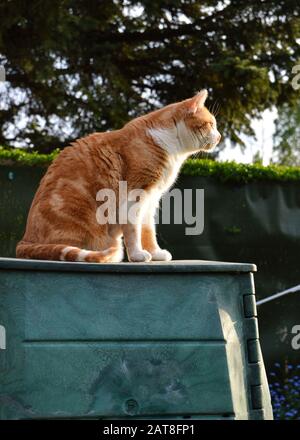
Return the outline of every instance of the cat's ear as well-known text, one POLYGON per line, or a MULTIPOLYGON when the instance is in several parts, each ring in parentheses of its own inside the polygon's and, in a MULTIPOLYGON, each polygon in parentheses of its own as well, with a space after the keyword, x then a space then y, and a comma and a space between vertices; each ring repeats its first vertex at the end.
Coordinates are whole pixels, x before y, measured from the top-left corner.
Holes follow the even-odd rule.
POLYGON ((193 114, 197 112, 197 110, 203 107, 207 98, 208 94, 208 91, 205 89, 200 90, 195 96, 187 101, 187 106, 188 112, 193 114))

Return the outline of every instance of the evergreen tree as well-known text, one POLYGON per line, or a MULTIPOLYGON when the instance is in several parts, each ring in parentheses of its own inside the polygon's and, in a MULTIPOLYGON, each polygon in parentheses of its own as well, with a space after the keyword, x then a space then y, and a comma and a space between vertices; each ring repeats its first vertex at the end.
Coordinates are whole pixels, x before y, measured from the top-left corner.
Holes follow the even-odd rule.
POLYGON ((276 130, 274 134, 274 149, 275 157, 272 161, 283 165, 296 166, 300 166, 300 106, 298 102, 293 105, 285 104, 278 110, 278 117, 275 123, 276 130))
POLYGON ((0 103, 0 144, 13 145, 20 141, 24 145, 33 145, 41 151, 48 151, 55 147, 64 145, 73 138, 92 132, 118 128, 131 118, 168 103, 187 98, 204 86, 212 92, 209 103, 217 102, 220 107, 219 122, 223 135, 239 143, 239 133, 252 134, 250 124, 252 119, 271 106, 291 101, 294 92, 283 72, 290 72, 300 57, 300 49, 295 40, 300 37, 299 0, 143 0, 139 1, 131 0, 0 0, 0 63, 5 66, 7 79, 0 103))

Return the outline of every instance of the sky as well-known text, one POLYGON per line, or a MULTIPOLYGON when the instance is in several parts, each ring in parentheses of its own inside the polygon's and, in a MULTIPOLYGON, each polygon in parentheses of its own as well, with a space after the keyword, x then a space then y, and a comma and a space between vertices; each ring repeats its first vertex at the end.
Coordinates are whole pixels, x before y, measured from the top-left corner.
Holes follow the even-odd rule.
POLYGON ((228 141, 223 151, 220 152, 218 159, 222 161, 231 160, 242 163, 252 163, 254 155, 259 152, 263 160, 263 165, 268 165, 272 157, 273 145, 273 136, 275 128, 274 122, 277 116, 277 109, 265 110, 262 115, 262 119, 255 119, 252 124, 252 127, 255 133, 255 139, 251 137, 241 136, 246 145, 246 147, 243 152, 240 147, 232 147, 228 141))

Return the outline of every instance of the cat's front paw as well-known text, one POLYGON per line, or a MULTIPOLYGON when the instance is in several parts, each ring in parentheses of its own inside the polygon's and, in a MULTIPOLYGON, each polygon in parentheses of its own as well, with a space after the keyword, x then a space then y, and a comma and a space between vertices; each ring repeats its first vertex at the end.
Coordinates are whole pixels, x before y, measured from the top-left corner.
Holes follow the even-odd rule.
POLYGON ((147 262, 151 261, 151 255, 148 251, 144 250, 140 250, 134 252, 129 255, 129 261, 134 262, 147 262))
POLYGON ((166 250, 158 249, 152 253, 152 261, 170 261, 172 260, 172 256, 170 252, 166 250))

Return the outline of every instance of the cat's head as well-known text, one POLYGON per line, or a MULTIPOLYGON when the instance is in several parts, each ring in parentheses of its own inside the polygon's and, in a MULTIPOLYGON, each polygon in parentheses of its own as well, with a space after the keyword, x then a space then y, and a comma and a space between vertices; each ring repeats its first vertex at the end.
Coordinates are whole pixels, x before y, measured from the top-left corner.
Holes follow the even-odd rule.
POLYGON ((148 115, 151 125, 149 132, 156 143, 157 143, 171 154, 180 154, 189 155, 201 150, 206 151, 211 151, 220 141, 221 135, 217 129, 217 125, 215 117, 205 106, 205 102, 209 93, 204 89, 192 98, 167 106, 160 110, 148 115))
POLYGON ((183 121, 187 128, 191 132, 191 137, 195 136, 198 140, 200 150, 208 151, 214 149, 221 139, 221 135, 217 128, 217 122, 215 117, 205 106, 205 102, 209 93, 204 89, 192 98, 179 103, 180 114, 183 121))

